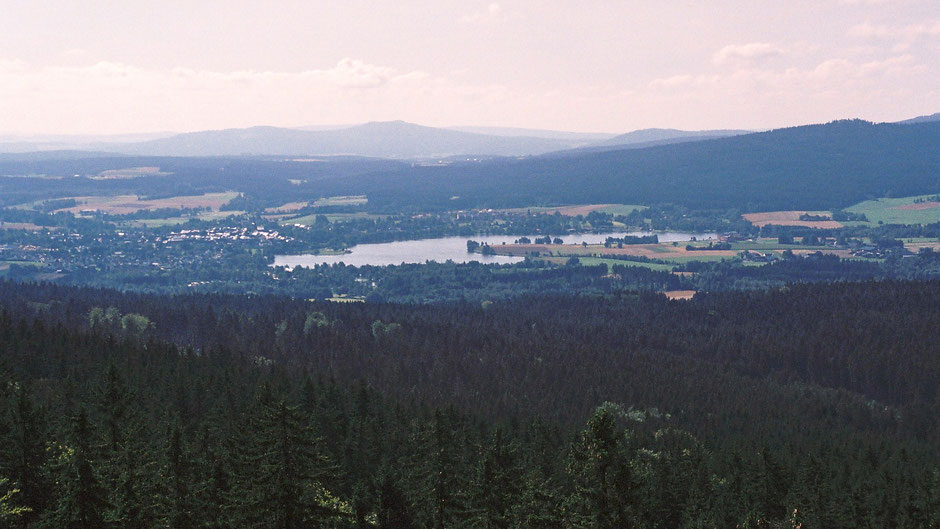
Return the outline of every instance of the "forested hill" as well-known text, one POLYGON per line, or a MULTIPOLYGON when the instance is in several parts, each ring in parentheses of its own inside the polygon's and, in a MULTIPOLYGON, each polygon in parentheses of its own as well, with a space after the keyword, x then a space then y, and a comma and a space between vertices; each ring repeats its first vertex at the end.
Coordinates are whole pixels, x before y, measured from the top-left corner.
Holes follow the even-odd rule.
POLYGON ((784 291, 711 295, 675 303, 657 295, 534 298, 480 305, 419 306, 311 303, 275 297, 182 296, 173 298, 88 289, 0 282, 0 511, 5 526, 114 528, 201 527, 430 529, 443 527, 691 529, 705 527, 796 527, 826 529, 933 527, 940 520, 937 412, 938 358, 931 348, 938 324, 938 282, 890 282, 795 286, 784 291))
POLYGON ((673 203, 693 208, 725 208, 749 211, 841 208, 875 197, 940 193, 940 121, 910 124, 873 124, 856 120, 778 130, 718 139, 634 149, 510 159, 502 158, 432 167, 390 160, 340 157, 298 161, 290 158, 238 157, 225 158, 107 157, 76 158, 60 154, 0 155, 0 205, 11 205, 50 197, 134 193, 146 196, 168 196, 233 190, 269 207, 296 200, 343 195, 368 195, 370 210, 393 211, 595 203, 653 204, 673 203), (96 176, 105 170, 147 166, 159 167, 162 174, 129 179, 101 179, 96 176), (46 175, 66 178, 10 178, 25 175, 46 175))
POLYGON ((907 125, 871 123, 855 120, 791 128, 705 141, 566 157, 539 157, 522 160, 446 167, 418 168, 402 173, 364 176, 347 182, 347 193, 367 193, 375 204, 499 207, 567 203, 656 203, 671 202, 697 208, 736 208, 750 211, 796 209, 837 209, 872 197, 907 196, 940 191, 940 121, 907 125))

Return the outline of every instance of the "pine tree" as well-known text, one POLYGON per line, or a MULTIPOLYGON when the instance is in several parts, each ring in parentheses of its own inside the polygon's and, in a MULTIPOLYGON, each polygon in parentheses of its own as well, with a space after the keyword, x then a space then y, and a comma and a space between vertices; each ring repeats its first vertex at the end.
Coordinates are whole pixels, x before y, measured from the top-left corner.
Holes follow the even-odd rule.
POLYGON ((418 527, 411 512, 409 501, 401 487, 390 471, 387 469, 382 472, 378 482, 378 502, 377 521, 379 529, 414 529, 418 527))
POLYGON ((239 518, 234 525, 268 527, 279 529, 299 529, 317 525, 336 513, 329 507, 321 505, 321 496, 328 491, 325 483, 329 468, 320 448, 320 440, 302 420, 297 408, 289 406, 282 400, 272 400, 261 398, 248 424, 247 438, 241 449, 237 507, 239 518))
POLYGON ((569 472, 577 485, 572 500, 572 512, 576 526, 594 529, 626 529, 633 526, 631 501, 634 495, 630 466, 622 445, 623 433, 616 423, 615 410, 610 404, 598 408, 588 422, 586 428, 572 447, 568 464, 569 472))
POLYGON ((173 428, 168 443, 166 454, 166 462, 163 473, 166 490, 164 510, 167 529, 194 529, 192 499, 190 491, 190 462, 185 451, 181 432, 178 426, 173 428))
POLYGON ((28 385, 21 385, 16 391, 10 413, 10 421, 11 427, 7 441, 8 450, 3 452, 3 463, 4 471, 19 491, 15 501, 29 510, 21 514, 21 523, 25 527, 35 520, 51 501, 49 485, 43 467, 47 458, 47 452, 45 448, 46 428, 41 411, 34 406, 31 392, 28 385))
POLYGON ((482 448, 472 486, 472 507, 473 511, 472 522, 474 526, 486 529, 507 529, 511 523, 512 507, 519 499, 520 486, 516 447, 505 440, 501 429, 497 428, 493 433, 489 444, 482 448))
POLYGON ((58 502, 54 510, 50 511, 46 526, 70 529, 102 529, 108 527, 104 516, 109 507, 106 497, 106 493, 99 480, 95 467, 93 449, 94 435, 85 408, 80 408, 77 415, 72 420, 72 429, 70 443, 65 447, 60 457, 57 480, 58 484, 58 502))

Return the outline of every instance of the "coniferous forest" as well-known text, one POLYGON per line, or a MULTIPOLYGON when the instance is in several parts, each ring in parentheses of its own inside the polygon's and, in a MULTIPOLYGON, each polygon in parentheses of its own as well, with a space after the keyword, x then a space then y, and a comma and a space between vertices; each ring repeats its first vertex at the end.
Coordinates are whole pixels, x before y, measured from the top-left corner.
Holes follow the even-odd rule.
POLYGON ((318 527, 439 528, 922 528, 940 525, 940 362, 936 339, 940 321, 940 281, 884 281, 795 285, 773 290, 700 294, 690 301, 670 301, 658 294, 524 296, 496 302, 413 305, 310 302, 275 296, 155 295, 37 283, 0 282, 0 514, 3 526, 30 528, 314 528, 318 527))

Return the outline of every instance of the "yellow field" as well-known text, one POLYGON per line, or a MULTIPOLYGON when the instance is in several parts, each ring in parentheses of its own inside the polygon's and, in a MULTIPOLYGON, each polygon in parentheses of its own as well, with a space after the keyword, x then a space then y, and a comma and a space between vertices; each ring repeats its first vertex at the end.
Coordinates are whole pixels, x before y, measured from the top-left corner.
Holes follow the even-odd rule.
POLYGON ((70 212, 77 215, 83 212, 98 212, 117 215, 134 213, 143 210, 152 210, 164 208, 208 208, 217 212, 225 204, 239 195, 235 192, 225 192, 191 196, 181 196, 149 200, 142 200, 135 195, 71 197, 79 204, 73 207, 56 210, 56 212, 70 212))
POLYGON ((842 223, 835 221, 802 221, 798 219, 803 214, 831 216, 831 212, 825 211, 813 211, 799 210, 797 211, 783 211, 752 213, 742 215, 743 218, 755 226, 762 227, 766 225, 797 226, 825 229, 834 229, 843 227, 842 223))

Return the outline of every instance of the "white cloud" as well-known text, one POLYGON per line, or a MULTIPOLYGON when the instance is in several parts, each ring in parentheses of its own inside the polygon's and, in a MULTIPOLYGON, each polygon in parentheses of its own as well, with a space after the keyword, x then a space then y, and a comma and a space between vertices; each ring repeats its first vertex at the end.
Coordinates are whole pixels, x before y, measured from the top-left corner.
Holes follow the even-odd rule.
POLYGON ((761 42, 754 42, 745 44, 725 46, 713 54, 713 63, 720 65, 732 62, 752 62, 778 56, 783 54, 783 50, 769 43, 761 42))
POLYGON ((874 25, 869 21, 853 26, 848 32, 849 36, 861 38, 869 38, 884 39, 899 38, 909 40, 916 39, 922 37, 933 37, 940 36, 940 20, 902 26, 874 25))
POLYGON ((485 9, 462 17, 462 21, 469 23, 479 23, 496 21, 502 19, 506 16, 506 12, 502 8, 499 3, 493 2, 488 5, 485 9))
POLYGON ((223 72, 180 67, 164 69, 140 67, 113 61, 103 61, 83 66, 32 67, 18 60, 0 60, 0 130, 31 132, 60 132, 166 130, 192 130, 269 124, 286 126, 304 123, 347 122, 408 118, 428 122, 435 118, 455 122, 464 122, 458 115, 471 105, 490 106, 504 110, 506 100, 521 98, 500 85, 482 85, 417 70, 407 71, 346 57, 332 67, 295 72, 242 70, 223 72))

